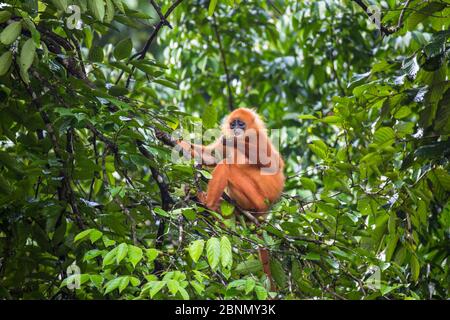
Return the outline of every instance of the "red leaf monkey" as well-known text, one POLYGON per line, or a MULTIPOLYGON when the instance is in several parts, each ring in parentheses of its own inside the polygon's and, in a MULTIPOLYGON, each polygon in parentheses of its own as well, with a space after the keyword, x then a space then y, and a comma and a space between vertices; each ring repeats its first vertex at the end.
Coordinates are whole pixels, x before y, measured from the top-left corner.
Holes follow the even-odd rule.
MULTIPOLYGON (((270 205, 278 199, 283 189, 285 180, 283 172, 284 162, 269 140, 264 123, 252 109, 240 108, 233 111, 225 120, 222 127, 222 136, 212 144, 207 146, 191 144, 184 141, 177 142, 183 149, 201 161, 202 164, 215 167, 212 173, 212 179, 208 182, 207 193, 199 192, 198 199, 211 210, 217 211, 220 206, 221 197, 226 189, 228 194, 237 204, 240 208, 250 211, 256 217, 266 214, 270 205)), ((270 280, 272 288, 274 289, 269 263, 269 255, 266 249, 260 248, 259 252, 264 271, 270 280)))

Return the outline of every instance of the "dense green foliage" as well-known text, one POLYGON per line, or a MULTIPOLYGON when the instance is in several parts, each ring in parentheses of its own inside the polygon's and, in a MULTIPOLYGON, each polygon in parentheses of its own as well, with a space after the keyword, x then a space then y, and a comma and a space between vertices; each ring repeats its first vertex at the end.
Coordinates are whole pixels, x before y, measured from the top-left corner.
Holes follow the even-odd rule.
MULTIPOLYGON (((62 0, 1 1, 0 22, 0 298, 89 299, 265 299, 272 295, 258 259, 258 244, 271 249, 272 268, 280 299, 440 299, 449 297, 450 207, 450 86, 449 75, 450 1, 372 1, 381 11, 381 32, 370 20, 361 1, 316 1, 272 0, 265 1, 211 0, 182 1, 62 0), (286 190, 260 229, 242 219, 208 212, 193 201, 198 182, 196 165, 171 161, 171 148, 155 136, 155 128, 169 133, 176 128, 216 127, 223 116, 238 106, 254 106, 270 128, 281 129, 280 151, 286 161, 286 190), (80 9, 82 23, 77 30, 76 8, 80 9), (78 289, 71 289, 75 279, 80 281, 78 289)), ((229 205, 222 206, 223 215, 233 210, 229 205)), ((202 177, 209 178, 208 170, 200 170, 202 177)))

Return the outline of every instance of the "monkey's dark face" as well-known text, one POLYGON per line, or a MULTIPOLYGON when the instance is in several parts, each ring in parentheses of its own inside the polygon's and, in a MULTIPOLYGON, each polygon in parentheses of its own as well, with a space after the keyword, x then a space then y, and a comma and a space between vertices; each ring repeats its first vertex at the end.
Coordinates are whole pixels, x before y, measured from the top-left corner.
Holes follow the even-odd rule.
POLYGON ((230 122, 230 128, 233 132, 236 137, 243 135, 246 129, 246 123, 243 121, 239 119, 235 119, 231 121, 230 122))
POLYGON ((250 129, 258 130, 259 128, 255 126, 255 118, 256 116, 254 112, 249 109, 243 108, 239 108, 230 113, 230 114, 226 119, 226 121, 222 127, 222 131, 224 136, 228 137, 241 138, 245 137, 246 134, 248 134, 250 129))

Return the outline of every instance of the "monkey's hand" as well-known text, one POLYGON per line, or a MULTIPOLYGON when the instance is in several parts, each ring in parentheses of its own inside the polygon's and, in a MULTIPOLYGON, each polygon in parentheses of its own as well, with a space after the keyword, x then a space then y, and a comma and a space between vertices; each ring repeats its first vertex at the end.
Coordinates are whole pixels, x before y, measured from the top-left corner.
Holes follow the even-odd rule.
POLYGON ((157 128, 154 128, 156 138, 161 141, 168 145, 173 146, 177 145, 176 144, 176 141, 173 139, 171 135, 157 128))
POLYGON ((166 134, 165 132, 157 128, 153 129, 155 130, 155 134, 158 139, 162 139, 166 134))

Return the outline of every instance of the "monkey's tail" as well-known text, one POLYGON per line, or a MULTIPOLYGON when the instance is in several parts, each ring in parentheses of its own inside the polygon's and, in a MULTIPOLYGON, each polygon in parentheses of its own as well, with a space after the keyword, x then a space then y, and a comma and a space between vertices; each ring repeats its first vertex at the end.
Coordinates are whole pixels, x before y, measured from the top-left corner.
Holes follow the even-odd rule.
POLYGON ((262 264, 264 273, 265 273, 268 278, 270 282, 271 291, 275 291, 276 290, 276 286, 271 274, 270 265, 270 260, 269 251, 265 248, 259 248, 259 257, 262 264))

